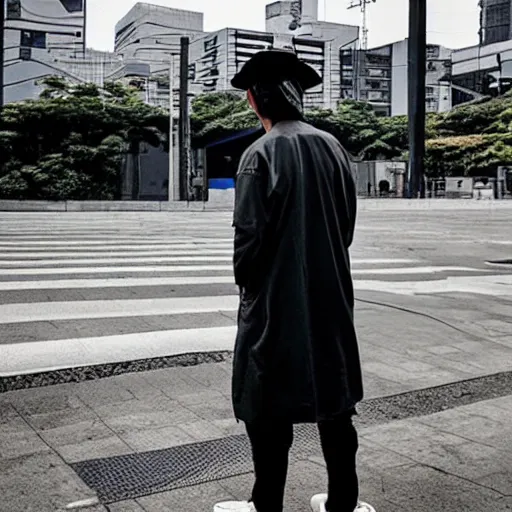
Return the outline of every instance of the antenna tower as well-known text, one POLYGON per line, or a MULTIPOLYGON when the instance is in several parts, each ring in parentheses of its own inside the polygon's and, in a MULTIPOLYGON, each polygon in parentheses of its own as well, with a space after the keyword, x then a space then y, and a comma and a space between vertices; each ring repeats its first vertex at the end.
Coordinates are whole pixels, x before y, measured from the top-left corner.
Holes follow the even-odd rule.
POLYGON ((367 13, 367 6, 371 3, 375 3, 377 0, 350 0, 350 5, 347 9, 360 8, 362 13, 362 49, 364 50, 368 49, 368 36, 367 13))

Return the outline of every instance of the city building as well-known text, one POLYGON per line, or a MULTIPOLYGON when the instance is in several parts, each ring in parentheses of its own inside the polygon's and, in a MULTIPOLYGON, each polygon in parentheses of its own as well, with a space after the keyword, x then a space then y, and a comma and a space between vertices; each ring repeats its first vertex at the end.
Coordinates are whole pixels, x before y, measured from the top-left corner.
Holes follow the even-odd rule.
POLYGON ((174 59, 174 71, 173 82, 178 84, 179 76, 179 69, 180 39, 185 36, 191 41, 204 35, 204 17, 203 13, 158 6, 146 3, 138 3, 116 24, 115 33, 115 53, 122 58, 124 65, 107 77, 112 80, 120 80, 140 88, 143 93, 145 101, 153 105, 168 106, 169 100, 169 83, 170 59, 174 59))
MULTIPOLYGON (((408 110, 408 39, 380 47, 367 50, 342 49, 340 57, 341 65, 341 80, 342 98, 369 102, 377 114, 385 116, 406 115, 408 110)), ((449 77, 451 73, 451 57, 452 51, 439 45, 427 45, 426 106, 427 112, 442 112, 450 110, 452 105, 449 77)))
POLYGON ((452 76, 453 102, 454 106, 488 95, 497 95, 509 89, 512 78, 512 40, 500 42, 481 46, 481 45, 455 50, 452 55, 452 76))
POLYGON ((322 84, 306 93, 305 101, 306 107, 335 107, 341 96, 339 48, 356 48, 359 38, 359 27, 318 21, 318 0, 304 0, 302 10, 295 10, 299 2, 276 2, 266 7, 266 32, 259 32, 227 28, 214 33, 204 35, 191 43, 191 90, 196 93, 231 90, 230 80, 255 53, 272 47, 294 49, 300 58, 312 66, 323 78, 322 84))
POLYGON ((4 102, 10 102, 37 97, 41 90, 38 81, 46 76, 58 74, 64 76, 75 82, 80 82, 81 78, 59 67, 55 60, 60 56, 66 55, 77 57, 84 54, 86 44, 85 37, 85 0, 7 0, 6 5, 4 69, 5 88, 4 93, 4 102))
POLYGON ((72 55, 59 55, 55 57, 54 62, 60 69, 72 74, 87 83, 94 83, 101 87, 107 81, 111 79, 110 77, 118 70, 123 67, 123 61, 120 56, 112 52, 106 52, 90 49, 86 49, 84 53, 78 56, 72 55))
POLYGON ((512 39, 512 0, 480 0, 481 10, 480 33, 480 44, 487 45, 512 39))

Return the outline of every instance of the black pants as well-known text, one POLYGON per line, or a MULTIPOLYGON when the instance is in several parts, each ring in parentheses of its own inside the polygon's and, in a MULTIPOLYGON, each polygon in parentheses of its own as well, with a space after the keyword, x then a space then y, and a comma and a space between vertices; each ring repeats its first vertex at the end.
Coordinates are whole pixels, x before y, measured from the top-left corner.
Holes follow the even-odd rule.
MULTIPOLYGON (((258 512, 282 512, 288 465, 288 456, 293 440, 293 425, 288 423, 268 422, 259 422, 245 425, 252 447, 255 475, 255 483, 251 499, 258 512)), ((353 412, 341 416, 337 419, 323 422, 318 425, 322 448, 327 467, 328 477, 328 499, 327 508, 328 512, 354 512, 357 505, 359 490, 356 468, 356 455, 358 448, 358 436, 352 421, 353 412)))

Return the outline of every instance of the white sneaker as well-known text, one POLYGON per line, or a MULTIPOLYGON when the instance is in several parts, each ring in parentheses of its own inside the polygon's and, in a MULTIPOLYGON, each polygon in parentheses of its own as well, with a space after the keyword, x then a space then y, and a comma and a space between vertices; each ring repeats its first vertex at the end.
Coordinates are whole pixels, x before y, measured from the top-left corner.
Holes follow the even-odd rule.
POLYGON ((216 504, 214 508, 213 512, 257 512, 253 503, 248 502, 244 501, 231 501, 229 502, 224 502, 216 504))
MULTIPOLYGON (((327 512, 326 507, 327 498, 328 498, 327 494, 318 494, 311 499, 311 507, 313 512, 327 512)), ((359 502, 354 512, 376 512, 374 508, 370 505, 363 502, 359 502)))

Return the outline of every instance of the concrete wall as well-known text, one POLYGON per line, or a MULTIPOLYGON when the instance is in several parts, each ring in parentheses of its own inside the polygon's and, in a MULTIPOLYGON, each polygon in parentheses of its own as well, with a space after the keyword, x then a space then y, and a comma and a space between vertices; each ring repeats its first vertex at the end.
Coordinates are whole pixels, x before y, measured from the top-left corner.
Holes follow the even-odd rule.
POLYGON ((406 115, 408 110, 408 40, 403 40, 392 45, 392 72, 391 95, 391 99, 392 103, 391 108, 391 115, 406 115))

